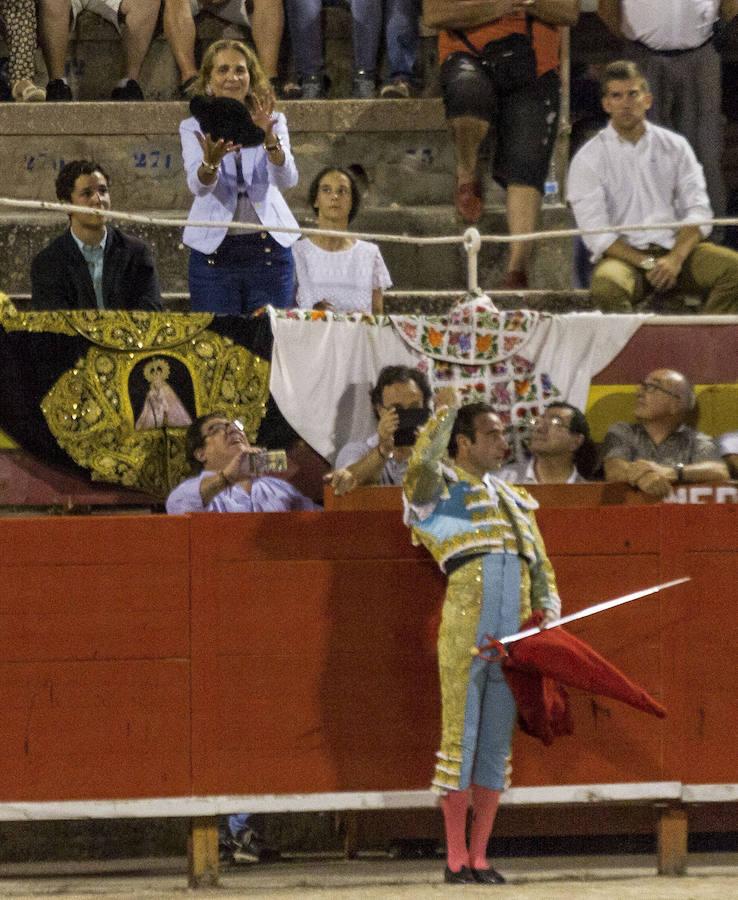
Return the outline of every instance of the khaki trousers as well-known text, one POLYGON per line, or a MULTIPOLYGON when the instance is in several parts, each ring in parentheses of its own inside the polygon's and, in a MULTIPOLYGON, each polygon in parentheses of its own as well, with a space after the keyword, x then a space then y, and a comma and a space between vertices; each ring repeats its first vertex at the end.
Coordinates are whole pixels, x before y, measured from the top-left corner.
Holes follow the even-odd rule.
MULTIPOLYGON (((707 242, 700 242, 685 261, 678 279, 674 293, 699 296, 703 301, 699 312, 705 314, 738 314, 738 252, 707 242)), ((623 261, 604 257, 594 268, 591 283, 591 294, 594 305, 605 312, 630 312, 652 289, 643 271, 623 261)), ((664 248, 651 246, 648 251, 657 256, 663 256, 667 252, 664 248)))

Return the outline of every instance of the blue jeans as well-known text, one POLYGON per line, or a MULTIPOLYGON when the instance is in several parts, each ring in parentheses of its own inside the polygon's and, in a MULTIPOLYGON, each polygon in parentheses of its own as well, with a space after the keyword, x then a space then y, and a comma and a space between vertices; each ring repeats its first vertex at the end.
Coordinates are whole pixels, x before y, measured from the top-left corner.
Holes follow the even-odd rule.
MULTIPOLYGON (((390 78, 401 76, 411 79, 417 61, 419 5, 418 0, 351 0, 354 70, 375 74, 381 37, 384 6, 385 37, 390 78)), ((321 18, 322 0, 286 0, 286 5, 292 50, 298 77, 302 78, 319 74, 323 67, 323 48, 321 18)))
POLYGON ((227 816, 227 822, 228 830, 233 837, 237 837, 239 833, 245 829, 251 814, 247 813, 240 813, 227 816))
POLYGON ((216 251, 209 255, 192 249, 189 263, 189 285, 192 310, 234 315, 248 315, 268 304, 278 308, 287 308, 294 305, 294 265, 291 248, 284 248, 274 240, 267 231, 249 234, 227 235, 216 251))

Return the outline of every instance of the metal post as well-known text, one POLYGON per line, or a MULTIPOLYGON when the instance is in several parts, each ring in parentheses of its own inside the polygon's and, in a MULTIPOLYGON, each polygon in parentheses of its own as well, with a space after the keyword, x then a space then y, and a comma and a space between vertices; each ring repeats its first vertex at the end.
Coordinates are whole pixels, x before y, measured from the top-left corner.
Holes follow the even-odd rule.
POLYGON ((560 77, 561 83, 558 136, 554 150, 554 157, 556 164, 559 195, 556 200, 563 203, 566 196, 566 187, 571 129, 570 93, 571 87, 571 38, 570 27, 560 28, 561 36, 560 61, 560 77))
POLYGON ((479 232, 476 228, 470 227, 464 233, 464 248, 467 254, 467 293, 479 293, 478 272, 478 256, 481 246, 481 236, 479 232))

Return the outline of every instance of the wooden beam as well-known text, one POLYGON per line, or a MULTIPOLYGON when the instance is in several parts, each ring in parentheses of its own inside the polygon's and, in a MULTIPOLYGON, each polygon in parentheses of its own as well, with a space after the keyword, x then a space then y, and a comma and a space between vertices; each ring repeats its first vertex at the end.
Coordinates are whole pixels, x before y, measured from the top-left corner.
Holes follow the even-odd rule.
POLYGON ((191 888, 201 888, 214 887, 218 885, 219 860, 218 845, 218 817, 192 817, 191 822, 191 828, 188 843, 188 883, 191 888))
POLYGON ((688 818, 686 809, 679 807, 667 807, 662 810, 657 824, 657 863, 659 875, 678 876, 686 874, 687 865, 688 818))

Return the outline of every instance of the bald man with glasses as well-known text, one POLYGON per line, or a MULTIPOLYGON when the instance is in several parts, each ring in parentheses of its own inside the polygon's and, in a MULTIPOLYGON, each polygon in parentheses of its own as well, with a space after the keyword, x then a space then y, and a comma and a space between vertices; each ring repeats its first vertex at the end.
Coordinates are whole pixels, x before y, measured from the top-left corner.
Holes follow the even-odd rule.
POLYGON ((729 473, 714 440, 686 424, 696 402, 693 389, 684 375, 674 370, 658 369, 648 374, 638 387, 635 406, 635 424, 618 422, 608 430, 603 446, 604 473, 607 481, 625 482, 651 496, 663 499, 671 492, 673 486, 684 483, 728 481, 729 473))

